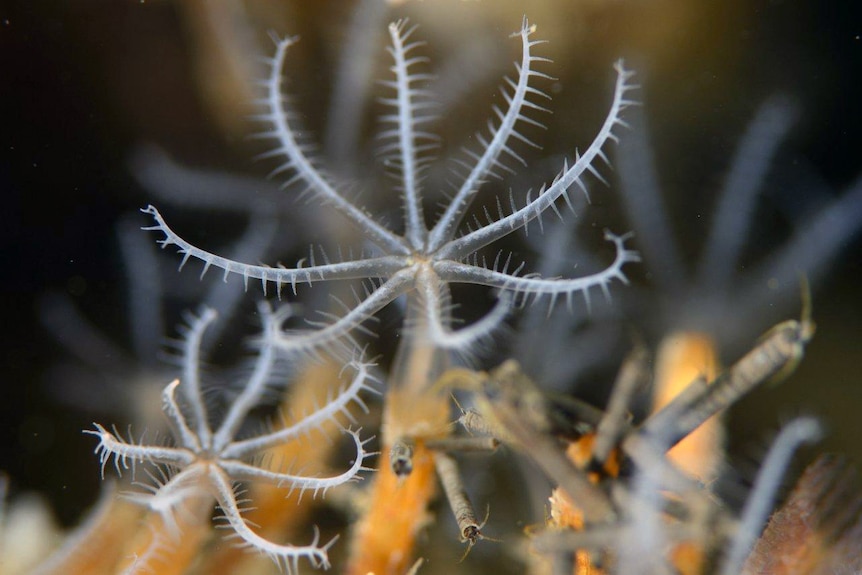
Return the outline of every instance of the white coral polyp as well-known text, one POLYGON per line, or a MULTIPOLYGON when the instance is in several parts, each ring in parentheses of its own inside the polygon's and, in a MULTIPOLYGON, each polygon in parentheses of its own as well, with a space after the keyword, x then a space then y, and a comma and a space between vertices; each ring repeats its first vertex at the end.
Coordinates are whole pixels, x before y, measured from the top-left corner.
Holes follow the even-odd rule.
POLYGON ((348 408, 354 404, 368 411, 359 394, 364 391, 374 391, 369 385, 372 380, 369 364, 354 362, 348 366, 355 374, 351 382, 343 387, 322 407, 310 413, 291 426, 240 440, 236 436, 249 411, 258 404, 272 377, 276 361, 271 334, 284 318, 261 304, 260 311, 264 321, 264 336, 251 374, 238 398, 232 403, 220 425, 212 430, 200 382, 198 360, 201 338, 208 325, 216 319, 216 314, 209 309, 194 319, 186 331, 183 358, 185 382, 176 380, 167 386, 163 394, 163 411, 170 421, 176 446, 135 444, 98 424, 89 433, 99 438, 96 452, 100 457, 103 475, 109 460, 113 458, 117 473, 130 469, 134 475, 137 464, 160 465, 163 482, 150 473, 154 485, 146 486, 150 493, 128 494, 127 498, 146 507, 161 517, 168 532, 175 538, 182 536, 176 514, 181 514, 189 503, 205 498, 218 504, 228 525, 243 545, 266 555, 288 573, 296 572, 299 559, 306 559, 316 567, 329 567, 328 551, 335 539, 321 545, 317 528, 310 544, 304 545, 279 544, 256 534, 243 517, 233 484, 244 482, 262 482, 283 488, 289 493, 295 491, 325 494, 328 489, 360 478, 360 471, 368 471, 364 461, 371 455, 357 430, 344 430, 352 439, 355 453, 349 467, 341 473, 328 477, 315 477, 271 471, 248 462, 257 455, 280 444, 295 440, 327 422, 338 422, 340 416, 352 421, 348 408))
POLYGON ((384 83, 395 91, 394 97, 381 100, 392 112, 382 115, 384 151, 399 180, 396 187, 403 204, 405 232, 401 236, 380 223, 342 194, 343 187, 321 169, 298 142, 281 91, 281 72, 292 38, 276 39, 276 54, 269 62, 269 74, 262 84, 265 93, 259 102, 265 111, 255 118, 269 127, 255 137, 276 142, 275 148, 263 156, 283 160, 272 174, 293 173, 285 186, 302 185, 302 193, 343 215, 375 249, 375 255, 331 262, 320 249, 323 263, 316 263, 314 250, 293 268, 253 265, 228 259, 192 245, 171 229, 153 205, 142 210, 154 217, 155 225, 146 229, 163 232, 162 246, 176 245, 185 262, 192 257, 204 262, 204 272, 211 267, 221 268, 226 274, 261 280, 265 292, 268 283, 274 283, 280 297, 285 284, 295 291, 296 284, 338 280, 374 280, 364 297, 341 316, 317 325, 319 330, 282 332, 274 339, 276 347, 294 353, 314 352, 351 338, 351 331, 401 295, 410 294, 426 333, 417 335, 439 346, 468 355, 470 346, 484 339, 500 324, 517 297, 507 298, 486 319, 454 332, 448 304, 450 284, 480 284, 524 298, 565 298, 569 303, 578 292, 589 302, 590 291, 598 287, 607 295, 607 285, 613 280, 625 281, 623 265, 640 260, 636 253, 625 248, 627 236, 605 235, 616 249, 616 258, 605 270, 582 278, 544 278, 520 274, 522 265, 514 269, 480 266, 477 251, 541 218, 549 209, 560 215, 555 204, 561 197, 569 204, 568 193, 574 185, 586 190, 583 178, 588 172, 601 179, 595 166, 597 160, 608 162, 602 147, 615 140, 614 128, 624 125, 620 113, 633 102, 626 96, 634 87, 621 62, 616 64, 617 77, 609 112, 596 137, 583 154, 576 152, 571 162, 565 162, 557 177, 533 196, 528 191, 520 208, 513 196, 497 201, 495 210, 485 210, 485 221, 464 225, 464 218, 484 182, 510 169, 506 161, 525 163, 512 146, 513 140, 536 146, 517 130, 520 125, 542 125, 529 114, 548 111, 535 100, 550 98, 530 82, 550 76, 534 69, 536 64, 548 61, 532 53, 539 41, 530 39, 536 29, 525 20, 518 34, 522 45, 521 61, 515 63, 517 76, 500 89, 508 108, 493 107, 495 119, 489 122, 487 132, 476 133, 479 149, 464 149, 466 160, 458 161, 460 185, 434 225, 427 227, 422 202, 422 172, 429 160, 427 153, 434 138, 423 126, 430 120, 428 94, 418 85, 428 77, 414 70, 424 59, 413 54, 421 43, 410 40, 415 30, 402 20, 389 26, 394 79, 384 83))

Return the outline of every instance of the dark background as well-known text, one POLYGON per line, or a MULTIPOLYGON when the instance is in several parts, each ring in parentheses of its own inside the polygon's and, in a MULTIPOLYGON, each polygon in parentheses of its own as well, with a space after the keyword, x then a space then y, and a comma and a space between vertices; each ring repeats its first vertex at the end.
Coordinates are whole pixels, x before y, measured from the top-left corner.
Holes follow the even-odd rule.
MULTIPOLYGON (((264 176, 267 169, 249 160, 259 148, 245 139, 244 121, 230 120, 223 107, 204 96, 198 80, 201 45, 191 23, 197 3, 80 0, 76 2, 10 2, 0 9, 0 86, 3 113, 0 131, 0 188, 2 192, 2 374, 0 382, 0 468, 11 476, 13 492, 34 490, 46 494, 64 523, 72 522, 93 499, 99 479, 92 438, 81 435, 94 415, 55 401, 46 387, 46 372, 67 355, 37 320, 36 303, 48 291, 66 292, 96 325, 119 340, 127 336, 122 277, 112 229, 118 218, 151 201, 129 174, 128 161, 137 144, 156 143, 182 162, 264 176)), ((652 2, 534 2, 449 2, 435 14, 432 1, 421 3, 415 18, 432 47, 451 52, 479 24, 501 38, 518 27, 525 10, 544 36, 565 92, 555 95, 553 124, 544 143, 552 152, 573 139, 582 146, 605 102, 609 63, 622 54, 643 72, 645 101, 672 215, 684 245, 696 245, 709 210, 709 193, 716 188, 736 141, 759 103, 773 93, 786 93, 797 100, 801 113, 777 168, 800 164, 839 194, 861 173, 862 21, 850 2, 735 1, 718 3, 652 2)), ((732 418, 733 458, 756 460, 772 430, 793 414, 812 413, 821 418, 829 431, 824 449, 843 452, 861 463, 862 376, 858 374, 862 328, 862 244, 858 238, 846 247, 814 296, 819 331, 797 375, 778 390, 760 390, 737 407, 732 418)), ((282 19, 257 22, 261 50, 267 51, 266 29, 303 35, 296 61, 301 79, 290 84, 306 123, 316 133, 322 125, 321 111, 350 3, 299 3, 276 7, 282 19)), ((757 225, 777 236, 757 236, 764 246, 780 240, 782 211, 773 203, 760 208, 757 225)), ((488 108, 482 103, 474 117, 462 110, 470 132, 484 124, 488 108)), ((613 201, 599 199, 596 218, 613 218, 613 201)))

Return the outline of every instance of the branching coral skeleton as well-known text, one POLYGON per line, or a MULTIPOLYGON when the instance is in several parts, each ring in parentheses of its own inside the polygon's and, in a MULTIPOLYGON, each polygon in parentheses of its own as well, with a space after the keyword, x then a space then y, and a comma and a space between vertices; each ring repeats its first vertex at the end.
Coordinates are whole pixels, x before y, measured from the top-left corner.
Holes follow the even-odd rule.
POLYGON ((256 406, 266 392, 275 371, 277 359, 273 343, 275 333, 290 314, 289 305, 273 313, 267 305, 260 305, 264 325, 258 354, 246 385, 229 407, 220 424, 214 427, 204 397, 199 370, 199 351, 204 332, 216 318, 215 311, 207 310, 191 321, 183 346, 184 379, 172 382, 163 391, 163 410, 169 421, 176 446, 137 444, 98 424, 89 433, 100 439, 96 451, 100 456, 103 474, 111 458, 118 473, 131 469, 134 476, 137 464, 161 465, 164 481, 157 480, 155 474, 149 473, 156 483, 148 488, 152 494, 133 494, 128 496, 160 516, 173 537, 178 537, 185 505, 190 501, 216 501, 228 526, 243 545, 268 556, 280 567, 290 573, 296 572, 299 560, 304 558, 316 567, 329 567, 327 552, 336 539, 322 545, 316 529, 313 540, 307 545, 280 544, 261 537, 243 518, 241 501, 237 499, 235 484, 242 482, 262 482, 302 492, 309 491, 315 496, 344 483, 359 479, 359 472, 368 470, 364 462, 369 455, 359 431, 345 430, 354 443, 355 454, 349 468, 340 473, 327 477, 306 476, 282 471, 273 471, 251 461, 259 461, 266 451, 286 442, 294 441, 340 416, 353 420, 349 411, 351 404, 367 409, 359 393, 372 390, 370 365, 355 360, 347 367, 356 372, 351 382, 325 404, 292 425, 243 439, 237 437, 250 410, 256 406))
POLYGON ((547 59, 532 54, 539 41, 530 39, 536 28, 525 21, 517 34, 522 43, 521 61, 516 64, 517 78, 501 90, 508 109, 493 108, 497 120, 489 122, 487 133, 476 133, 479 150, 465 149, 466 160, 459 162, 461 182, 441 216, 433 226, 426 225, 422 197, 422 175, 434 137, 422 127, 434 117, 425 112, 430 105, 427 92, 418 86, 429 77, 413 70, 425 59, 413 54, 421 43, 411 40, 415 29, 402 20, 389 26, 395 79, 384 83, 395 90, 395 97, 382 100, 393 112, 382 117, 384 150, 397 174, 404 215, 403 236, 382 225, 343 195, 344 187, 318 167, 290 125, 295 118, 285 107, 281 90, 281 73, 292 38, 276 40, 276 54, 269 62, 269 75, 262 83, 266 95, 260 101, 266 112, 256 118, 270 127, 256 137, 277 142, 275 149, 263 155, 284 160, 271 174, 294 173, 285 186, 302 185, 303 194, 330 206, 351 223, 374 248, 373 254, 332 262, 321 249, 322 264, 316 261, 315 252, 292 268, 246 264, 225 258, 192 245, 171 229, 153 205, 142 210, 154 217, 155 225, 147 229, 163 232, 162 246, 176 245, 185 262, 192 257, 204 262, 204 271, 214 266, 234 275, 261 280, 265 291, 268 283, 274 283, 280 296, 285 284, 295 291, 297 283, 358 279, 373 280, 365 295, 342 316, 310 333, 282 333, 275 338, 276 346, 289 352, 314 351, 350 337, 350 333, 371 316, 403 294, 411 293, 419 309, 415 322, 423 326, 423 344, 462 351, 488 335, 504 317, 514 298, 502 296, 496 308, 482 320, 459 331, 452 331, 449 310, 449 284, 466 283, 486 286, 525 298, 547 296, 552 302, 563 296, 570 305, 574 294, 581 293, 589 301, 590 291, 598 287, 608 296, 608 286, 614 279, 627 282, 622 270, 625 263, 639 261, 636 253, 625 248, 627 237, 605 232, 605 239, 615 245, 616 257, 606 269, 591 276, 571 279, 543 278, 521 273, 524 264, 512 266, 510 257, 498 256, 490 267, 476 255, 479 250, 541 218, 549 209, 559 214, 556 202, 561 198, 571 206, 567 195, 574 184, 586 190, 583 178, 588 172, 599 178, 595 165, 598 159, 607 162, 603 148, 609 140, 616 141, 613 128, 624 124, 619 114, 633 102, 626 96, 634 87, 629 81, 632 74, 617 62, 617 78, 610 110, 596 137, 583 154, 576 153, 572 163, 565 162, 558 176, 534 195, 527 191, 525 203, 519 208, 512 193, 507 200, 497 200, 496 208, 484 211, 484 222, 475 216, 463 234, 457 235, 481 186, 489 179, 510 171, 506 159, 526 164, 511 144, 516 139, 530 146, 536 145, 518 131, 518 125, 542 125, 527 113, 548 111, 534 101, 548 96, 530 84, 536 78, 550 78, 533 67, 547 59))
MULTIPOLYGON (((738 520, 713 498, 703 486, 684 473, 665 456, 668 449, 718 411, 725 408, 762 383, 795 367, 814 331, 810 319, 805 315, 801 321, 789 320, 771 329, 760 343, 712 383, 696 379, 670 404, 635 427, 621 406, 630 402, 639 376, 636 372, 647 367, 642 351, 635 351, 623 367, 608 410, 564 451, 553 431, 551 404, 511 359, 487 374, 458 368, 445 373, 439 384, 473 389, 478 409, 470 418, 484 420, 483 425, 464 427, 484 428, 525 453, 559 487, 550 498, 551 508, 547 529, 533 542, 536 551, 553 556, 563 572, 581 574, 598 572, 594 567, 612 565, 608 573, 704 573, 705 558, 723 551, 720 573, 738 573, 767 516, 793 453, 802 445, 818 440, 821 434, 819 423, 811 417, 796 418, 781 431, 763 464, 742 515, 738 520), (632 478, 620 477, 619 454, 623 455, 632 478), (615 556, 615 561, 606 561, 608 554, 615 556)), ((584 411, 570 422, 569 434, 594 418, 584 411)))

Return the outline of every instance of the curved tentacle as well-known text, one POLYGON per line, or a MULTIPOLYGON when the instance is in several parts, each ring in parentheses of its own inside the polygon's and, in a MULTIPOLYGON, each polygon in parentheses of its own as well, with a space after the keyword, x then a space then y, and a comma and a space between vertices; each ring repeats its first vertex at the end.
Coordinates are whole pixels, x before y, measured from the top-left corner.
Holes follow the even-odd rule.
POLYGON ((469 283, 489 286, 527 296, 538 296, 547 295, 553 298, 564 294, 570 307, 573 294, 579 292, 583 293, 588 305, 590 304, 589 291, 595 287, 599 287, 609 299, 608 285, 613 279, 629 284, 621 268, 627 263, 640 261, 639 253, 625 248, 625 242, 632 234, 618 236, 606 230, 605 239, 615 244, 616 252, 615 260, 606 268, 595 274, 580 278, 567 279, 518 276, 464 263, 449 261, 434 264, 435 271, 446 281, 457 283, 469 283))
POLYGON ((573 184, 583 185, 581 179, 587 171, 598 176, 594 163, 597 157, 608 163, 603 148, 607 142, 618 140, 613 130, 617 125, 626 126, 621 117, 622 111, 635 102, 626 98, 626 93, 635 88, 629 81, 634 73, 625 69, 622 61, 618 61, 615 66, 617 74, 613 100, 608 114, 597 135, 583 155, 576 154, 575 161, 570 168, 566 163, 561 173, 551 185, 541 191, 536 198, 528 200, 524 206, 511 213, 445 244, 436 252, 437 258, 458 260, 503 237, 525 226, 552 206, 557 199, 565 195, 573 184))
POLYGON ((279 144, 277 148, 260 156, 262 158, 282 156, 286 161, 270 174, 274 175, 292 169, 296 174, 293 180, 289 181, 286 185, 297 179, 304 181, 308 186, 308 190, 333 207, 367 235, 370 240, 389 253, 408 254, 409 250, 403 239, 376 222, 363 210, 350 202, 329 183, 317 168, 315 168, 298 143, 295 135, 289 124, 289 114, 284 108, 281 90, 281 73, 288 47, 294 43, 296 39, 288 37, 276 41, 276 54, 268 61, 270 68, 269 76, 262 82, 267 94, 259 103, 266 108, 266 112, 255 117, 256 120, 268 123, 272 128, 256 135, 257 139, 275 139, 279 144))
POLYGON ((192 257, 201 260, 204 264, 203 276, 210 267, 216 267, 224 270, 225 279, 231 274, 242 276, 247 288, 249 278, 260 279, 265 295, 267 282, 275 283, 279 297, 284 285, 289 285, 295 293, 297 283, 309 283, 347 279, 358 279, 372 277, 387 277, 404 266, 404 258, 400 256, 386 256, 304 267, 288 268, 275 268, 267 266, 246 264, 220 256, 197 247, 186 241, 170 228, 156 208, 151 205, 141 211, 153 216, 157 225, 143 228, 149 231, 159 231, 165 234, 165 238, 159 242, 163 248, 175 244, 183 257, 180 268, 192 257))
POLYGON ((527 116, 522 109, 527 108, 548 112, 545 108, 528 100, 529 94, 549 98, 546 94, 529 85, 530 78, 550 78, 550 76, 532 69, 534 62, 547 62, 549 59, 533 56, 531 49, 537 45, 545 42, 528 39, 536 30, 525 18, 521 29, 516 35, 520 36, 522 44, 522 55, 520 64, 514 64, 519 75, 516 83, 506 78, 513 93, 500 89, 508 105, 505 115, 495 105, 494 110, 500 125, 495 129, 489 124, 490 141, 485 140, 484 136, 477 134, 477 139, 483 143, 484 150, 481 155, 471 152, 467 152, 475 159, 475 163, 456 194, 432 230, 429 237, 429 249, 434 252, 453 237, 459 222, 475 197, 484 180, 498 167, 505 169, 504 165, 500 163, 500 155, 505 153, 525 165, 524 160, 510 148, 507 142, 512 138, 518 139, 532 146, 538 147, 516 131, 516 123, 521 122, 538 126, 543 125, 527 116))

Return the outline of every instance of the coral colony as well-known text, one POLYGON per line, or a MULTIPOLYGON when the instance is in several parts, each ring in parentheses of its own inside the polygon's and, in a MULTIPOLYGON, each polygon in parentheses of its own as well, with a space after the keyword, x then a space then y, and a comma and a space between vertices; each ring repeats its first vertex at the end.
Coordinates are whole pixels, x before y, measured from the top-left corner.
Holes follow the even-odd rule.
MULTIPOLYGON (((611 285, 627 282, 623 268, 641 259, 629 246, 630 234, 603 233, 615 255, 599 272, 581 277, 544 277, 500 252, 488 263, 484 249, 514 233, 542 227, 542 216, 574 210, 575 198, 608 162, 605 149, 621 135, 625 111, 632 106, 632 73, 618 61, 607 114, 590 146, 562 161, 556 177, 536 190, 513 190, 479 210, 473 204, 490 180, 503 179, 517 164, 526 165, 518 147, 537 147, 523 128, 540 126, 548 97, 538 86, 549 79, 533 26, 525 19, 515 37, 522 53, 500 91, 505 107, 493 106, 487 127, 453 161, 452 190, 433 222, 426 209, 427 173, 438 140, 428 126, 435 118, 417 27, 402 19, 388 26, 391 70, 381 118, 381 152, 393 199, 400 201, 404 221, 397 228, 383 223, 350 198, 351 185, 311 149, 282 93, 282 72, 294 38, 277 38, 262 89, 259 139, 273 145, 262 157, 280 162, 270 176, 287 179, 282 187, 320 209, 339 215, 354 228, 357 243, 332 258, 320 247, 292 266, 266 266, 218 255, 186 241, 153 205, 144 208, 163 247, 176 246, 184 264, 193 259, 244 281, 259 280, 265 295, 272 285, 279 299, 296 296, 297 286, 354 280, 363 286, 351 299, 331 296, 340 313, 318 308, 323 321, 289 303, 258 304, 261 332, 252 342, 253 356, 225 385, 209 377, 205 336, 217 326, 217 310, 207 307, 189 318, 178 345, 181 373, 162 391, 161 406, 172 440, 137 438, 97 423, 87 433, 95 437, 103 477, 111 466, 134 480, 120 499, 110 489, 96 512, 38 573, 251 573, 331 567, 337 538, 308 525, 299 506, 336 487, 367 479, 361 487, 354 486, 356 520, 336 563, 347 573, 403 574, 424 571, 416 537, 428 524, 439 481, 468 552, 487 536, 470 500, 458 459, 464 451, 493 452, 501 443, 522 454, 553 486, 546 513, 520 519, 522 525, 535 523, 527 533, 509 531, 530 544, 506 551, 528 571, 562 573, 746 573, 764 561, 760 535, 795 449, 820 437, 819 424, 806 416, 792 421, 779 433, 740 515, 725 507, 708 484, 715 476, 702 474, 666 454, 687 444, 720 458, 720 443, 696 443, 694 433, 759 384, 788 376, 815 332, 807 299, 800 319, 778 324, 730 367, 695 370, 668 398, 637 422, 631 414, 652 377, 647 347, 638 343, 620 368, 608 405, 602 410, 573 397, 554 397, 511 359, 486 372, 466 368, 517 307, 542 301, 550 306, 582 297, 589 309, 592 294, 600 290, 609 300, 611 285), (382 377, 365 357, 361 335, 382 308, 406 299, 405 318, 389 376, 382 377), (482 317, 465 326, 449 293, 455 284, 473 284, 492 289, 497 303, 482 317), (365 398, 384 390, 378 453, 357 421, 370 418, 365 398), (292 405, 277 424, 261 424, 258 408, 287 387, 292 405), (230 552, 238 547, 271 561, 243 563, 230 552), (326 390, 316 368, 337 364, 326 390), (227 544, 212 537, 213 507, 217 524, 227 532, 227 544), (108 542, 124 533, 133 544, 108 542), (300 443, 312 456, 296 459, 300 443), (297 315, 311 328, 293 328, 297 315)), ((806 490, 820 493, 824 488, 801 483, 793 497, 816 518, 810 539, 829 531, 838 552, 818 551, 837 565, 861 530, 857 515, 843 515, 837 528, 834 508, 806 501, 806 490)), ((784 510, 769 523, 770 538, 794 526, 792 511, 784 510)), ((839 465, 823 460, 805 477, 831 477, 843 471, 839 465)), ((649 250, 660 244, 652 235, 649 250)))
MULTIPOLYGON (((541 125, 531 116, 548 111, 536 102, 548 97, 530 82, 550 77, 534 68, 547 60, 532 53, 540 42, 530 39, 536 29, 525 20, 517 35, 522 45, 521 59, 516 64, 516 79, 508 79, 502 93, 508 109, 492 108, 497 120, 490 122, 486 132, 476 133, 479 149, 466 149, 458 163, 461 183, 433 227, 426 224, 422 199, 422 174, 435 138, 423 128, 433 117, 427 113, 429 94, 419 87, 428 75, 415 71, 425 60, 415 54, 421 43, 411 39, 417 29, 403 20, 389 25, 394 78, 386 83, 395 95, 382 101, 393 110, 381 118, 383 151, 394 170, 404 215, 403 235, 388 229, 346 198, 340 190, 344 187, 321 170, 297 141, 281 90, 281 72, 292 38, 277 40, 268 78, 263 83, 265 113, 256 118, 269 126, 257 137, 276 140, 276 148, 264 156, 284 159, 273 174, 293 173, 286 187, 296 184, 303 194, 340 213, 357 229, 364 243, 371 244, 370 253, 333 262, 321 250, 293 268, 262 266, 233 261, 193 246, 173 231, 153 205, 143 210, 154 217, 156 224, 148 229, 164 233, 163 246, 175 245, 184 256, 183 263, 193 257, 204 262, 204 271, 214 266, 229 273, 260 280, 264 288, 273 282, 280 297, 285 285, 295 292, 297 284, 353 279, 368 280, 364 297, 340 316, 313 331, 273 332, 272 347, 287 354, 318 353, 322 348, 337 356, 340 347, 356 345, 352 333, 367 319, 400 296, 408 294, 408 322, 393 380, 394 392, 445 407, 445 397, 425 397, 441 368, 434 358, 441 350, 469 356, 471 347, 485 339, 500 325, 517 298, 564 298, 571 307, 573 296, 580 293, 589 301, 591 289, 598 288, 609 296, 608 285, 615 279, 625 283, 622 266, 639 258, 624 246, 627 237, 605 232, 605 239, 613 243, 617 254, 611 264, 600 273, 580 278, 544 278, 522 273, 523 265, 511 266, 510 257, 498 256, 490 267, 476 255, 482 248, 529 225, 549 210, 558 214, 557 200, 569 201, 567 195, 573 187, 585 188, 582 179, 588 172, 598 176, 594 163, 607 160, 602 147, 616 139, 613 128, 622 125, 621 112, 633 102, 627 98, 631 74, 618 62, 616 82, 608 115, 591 145, 566 163, 555 180, 534 194, 528 191, 520 205, 513 192, 480 218, 461 226, 483 183, 510 170, 506 162, 525 162, 512 146, 516 142, 537 146, 517 130, 520 124, 541 125), (452 329, 449 284, 477 284, 499 289, 499 304, 483 318, 461 329, 452 329)), ((383 438, 385 455, 395 443, 418 440, 415 421, 406 430, 392 419, 424 419, 419 413, 395 413, 394 399, 387 408, 386 427, 392 431, 383 438)), ((411 403, 402 397, 397 403, 411 403)), ((428 427, 442 424, 428 421, 428 427)))

